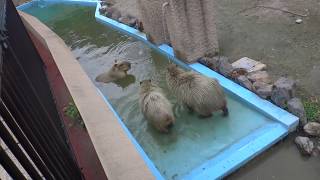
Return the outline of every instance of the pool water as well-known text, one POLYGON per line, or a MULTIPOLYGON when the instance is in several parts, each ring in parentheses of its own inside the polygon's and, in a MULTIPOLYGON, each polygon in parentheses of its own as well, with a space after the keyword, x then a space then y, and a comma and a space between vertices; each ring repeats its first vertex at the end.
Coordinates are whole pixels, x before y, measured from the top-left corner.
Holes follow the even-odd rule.
POLYGON ((219 153, 245 136, 271 122, 267 117, 240 101, 235 97, 228 94, 227 100, 230 113, 228 117, 222 117, 221 112, 215 113, 212 118, 203 119, 199 119, 196 114, 191 113, 172 96, 168 90, 165 80, 166 67, 169 62, 168 58, 151 49, 142 43, 104 26, 96 22, 94 15, 95 7, 85 7, 77 5, 65 5, 61 4, 47 5, 43 4, 40 6, 34 6, 24 11, 38 18, 61 37, 71 49, 74 55, 93 82, 108 99, 125 124, 162 175, 167 179, 179 179, 195 168, 207 161, 213 158, 219 153), (173 105, 174 112, 176 117, 176 123, 169 134, 161 134, 148 124, 140 111, 138 101, 139 82, 146 79, 150 79, 162 88, 173 105), (107 84, 95 82, 95 77, 111 67, 115 59, 127 60, 132 63, 132 69, 128 72, 130 76, 120 82, 107 84))

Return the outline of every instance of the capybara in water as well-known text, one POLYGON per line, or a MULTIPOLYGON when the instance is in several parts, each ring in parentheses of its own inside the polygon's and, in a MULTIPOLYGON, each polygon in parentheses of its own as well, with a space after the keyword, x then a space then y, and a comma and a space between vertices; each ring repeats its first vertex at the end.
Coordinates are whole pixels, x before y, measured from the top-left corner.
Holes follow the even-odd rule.
POLYGON ((169 88, 179 101, 187 105, 188 108, 195 111, 200 114, 201 117, 208 117, 212 116, 212 112, 219 110, 222 110, 224 116, 228 115, 227 101, 226 100, 225 95, 218 81, 215 79, 204 76, 192 71, 185 71, 174 64, 170 64, 167 69, 167 83, 169 88))
POLYGON ((107 83, 116 81, 123 78, 127 76, 127 71, 129 71, 131 67, 131 63, 129 62, 124 61, 117 63, 117 61, 115 61, 115 63, 109 71, 101 74, 97 76, 95 80, 98 82, 102 82, 107 83))
POLYGON ((175 118, 173 114, 172 107, 171 103, 169 101, 165 96, 163 93, 161 88, 155 85, 150 81, 152 80, 145 80, 140 82, 140 93, 139 104, 142 112, 144 116, 155 128, 161 132, 167 133, 169 131, 169 127, 173 125, 175 121, 175 118))

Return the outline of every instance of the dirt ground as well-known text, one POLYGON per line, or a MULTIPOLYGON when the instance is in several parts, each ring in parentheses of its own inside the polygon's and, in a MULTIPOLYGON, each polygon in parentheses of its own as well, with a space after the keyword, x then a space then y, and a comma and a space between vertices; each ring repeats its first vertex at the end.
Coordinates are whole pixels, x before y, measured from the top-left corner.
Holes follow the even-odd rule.
MULTIPOLYGON (((266 1, 260 0, 216 0, 217 25, 221 54, 229 57, 232 62, 246 56, 264 63, 268 65, 268 71, 274 79, 284 76, 288 76, 296 79, 299 89, 298 93, 301 98, 307 98, 311 96, 320 97, 320 0, 270 0, 266 1), (300 24, 296 23, 296 18, 300 18, 304 21, 300 24), (300 16, 294 14, 300 14, 300 16)), ((318 157, 305 158, 300 155, 293 142, 294 134, 293 134, 264 153, 227 178, 228 179, 259 180, 280 179, 278 180, 291 179, 289 180, 302 179, 315 180, 320 178, 320 162, 318 157)), ((113 0, 117 2, 117 6, 122 12, 126 12, 139 17, 136 4, 136 0, 113 0)))

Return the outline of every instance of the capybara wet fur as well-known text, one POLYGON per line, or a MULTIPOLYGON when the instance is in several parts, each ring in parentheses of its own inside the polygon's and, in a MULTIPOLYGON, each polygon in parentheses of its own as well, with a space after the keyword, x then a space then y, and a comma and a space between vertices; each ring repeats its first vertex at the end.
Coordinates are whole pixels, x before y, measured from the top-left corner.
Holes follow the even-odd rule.
POLYGON ((175 64, 168 64, 167 71, 167 83, 169 88, 179 101, 183 103, 190 109, 198 113, 203 118, 207 117, 211 117, 213 112, 220 110, 222 110, 224 116, 228 116, 228 111, 226 98, 223 90, 218 81, 215 79, 207 77, 195 72, 191 71, 186 71, 180 68, 175 64))
POLYGON ((165 133, 169 133, 169 128, 174 124, 175 120, 175 118, 172 110, 172 106, 168 99, 167 99, 163 93, 161 88, 155 85, 150 81, 152 80, 145 80, 140 82, 139 102, 140 108, 144 116, 155 128, 161 132, 165 133))
POLYGON ((117 63, 117 61, 115 61, 115 63, 110 70, 97 76, 95 80, 98 82, 101 82, 108 83, 116 81, 126 77, 127 75, 127 70, 128 72, 131 68, 131 63, 126 61, 124 61, 117 63))

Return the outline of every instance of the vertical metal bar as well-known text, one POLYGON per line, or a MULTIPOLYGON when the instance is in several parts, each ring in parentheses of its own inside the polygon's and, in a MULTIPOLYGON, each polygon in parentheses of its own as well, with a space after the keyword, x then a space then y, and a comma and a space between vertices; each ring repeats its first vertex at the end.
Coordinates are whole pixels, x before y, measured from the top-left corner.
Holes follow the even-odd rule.
POLYGON ((20 112, 15 103, 11 98, 6 88, 3 89, 4 98, 5 99, 3 99, 6 104, 8 103, 8 107, 12 109, 17 117, 18 118, 15 118, 16 122, 18 122, 19 126, 26 135, 40 156, 46 164, 46 165, 57 179, 64 179, 66 178, 65 173, 61 164, 54 163, 54 161, 56 161, 55 157, 56 156, 51 154, 50 150, 52 149, 48 148, 47 149, 42 146, 46 146, 46 142, 42 141, 41 143, 38 138, 42 139, 41 135, 36 136, 35 133, 38 131, 33 131, 29 128, 28 123, 24 118, 23 114, 20 112), (21 121, 16 121, 19 120, 21 121))
POLYGON ((11 135, 7 128, 4 126, 3 122, 0 122, 0 136, 5 143, 13 154, 17 159, 24 169, 25 169, 32 179, 41 180, 42 178, 26 156, 22 150, 11 135))
POLYGON ((5 121, 11 130, 15 135, 18 140, 22 145, 28 154, 46 179, 51 180, 55 179, 54 177, 46 165, 41 159, 38 154, 33 147, 22 131, 16 123, 16 122, 11 114, 9 110, 1 99, 0 100, 0 110, 1 116, 7 121, 5 121))
MULTIPOLYGON (((19 100, 20 102, 17 107, 24 115, 25 121, 20 122, 23 123, 30 129, 34 129, 35 136, 38 137, 39 142, 43 142, 42 143, 46 148, 51 150, 46 153, 52 155, 49 157, 53 157, 65 168, 63 169, 67 174, 72 172, 70 161, 66 161, 66 158, 62 157, 69 157, 66 155, 70 152, 64 151, 66 152, 61 152, 65 147, 63 146, 64 142, 59 142, 61 143, 56 142, 56 139, 52 139, 52 137, 59 133, 50 128, 48 124, 44 124, 46 118, 40 115, 39 109, 32 109, 32 107, 37 107, 37 105, 32 103, 33 97, 32 99, 33 94, 32 93, 27 96, 22 96, 18 93, 19 91, 19 87, 14 87, 18 84, 10 82, 17 82, 20 80, 14 78, 13 74, 18 75, 20 74, 16 73, 10 72, 11 67, 6 67, 6 78, 4 82, 7 91, 13 94, 12 99, 16 101, 19 100), (27 121, 29 123, 24 123, 27 121)), ((20 79, 21 84, 23 85, 24 77, 23 79, 23 75, 20 79)), ((25 85, 25 91, 29 90, 27 85, 25 85)), ((22 120, 21 118, 18 119, 22 120)))
POLYGON ((0 146, 0 163, 6 171, 13 179, 17 179, 22 180, 26 179, 26 178, 20 171, 14 163, 7 154, 4 149, 0 146))

